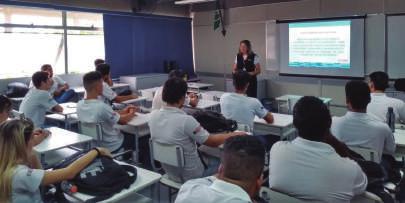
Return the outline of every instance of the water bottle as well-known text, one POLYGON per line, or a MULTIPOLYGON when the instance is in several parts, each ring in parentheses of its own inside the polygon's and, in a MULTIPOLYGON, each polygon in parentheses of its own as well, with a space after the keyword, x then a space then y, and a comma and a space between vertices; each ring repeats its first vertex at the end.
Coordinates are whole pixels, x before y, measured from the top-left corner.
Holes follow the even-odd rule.
POLYGON ((62 191, 69 194, 76 193, 78 191, 77 186, 76 186, 72 184, 67 181, 62 181, 61 183, 61 187, 62 191))
POLYGON ((391 128, 392 132, 395 132, 395 115, 393 109, 393 107, 389 107, 387 113, 386 117, 386 121, 389 127, 391 128))

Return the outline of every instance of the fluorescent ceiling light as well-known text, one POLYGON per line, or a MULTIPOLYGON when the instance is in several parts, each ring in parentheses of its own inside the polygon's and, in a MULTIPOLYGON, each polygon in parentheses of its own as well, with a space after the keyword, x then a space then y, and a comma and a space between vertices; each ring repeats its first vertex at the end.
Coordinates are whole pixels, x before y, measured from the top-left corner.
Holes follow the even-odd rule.
POLYGON ((175 4, 178 5, 192 4, 196 3, 200 3, 213 2, 217 0, 179 0, 181 1, 176 1, 175 4))

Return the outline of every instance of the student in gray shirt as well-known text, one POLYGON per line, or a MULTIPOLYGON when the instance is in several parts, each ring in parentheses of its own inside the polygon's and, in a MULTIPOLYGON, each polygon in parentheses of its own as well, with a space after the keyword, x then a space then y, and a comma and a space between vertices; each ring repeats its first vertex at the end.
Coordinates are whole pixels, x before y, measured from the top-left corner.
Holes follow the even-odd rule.
POLYGON ((224 150, 222 154, 221 163, 217 177, 210 177, 191 180, 183 184, 177 196, 176 203, 185 203, 189 202, 198 203, 226 203, 230 202, 235 203, 251 203, 253 198, 256 197, 261 187, 263 181, 262 174, 264 166, 265 149, 262 143, 258 140, 251 136, 235 136, 227 140, 224 145, 224 150))
POLYGON ((32 122, 26 119, 18 120, 14 120, 4 121, 0 126, 0 202, 25 203, 42 203, 39 187, 42 186, 52 184, 71 179, 74 177, 100 154, 102 155, 111 156, 108 150, 102 148, 98 148, 89 152, 65 168, 51 171, 44 171, 37 157, 33 151, 33 147, 41 142, 42 140, 35 139, 34 132, 34 126, 32 122))

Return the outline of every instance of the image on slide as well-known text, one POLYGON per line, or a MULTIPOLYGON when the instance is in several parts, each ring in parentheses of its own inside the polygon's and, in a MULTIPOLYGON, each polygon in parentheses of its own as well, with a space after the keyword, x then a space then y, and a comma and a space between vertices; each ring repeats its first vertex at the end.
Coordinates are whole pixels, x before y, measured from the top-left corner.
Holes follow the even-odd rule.
POLYGON ((341 20, 339 21, 309 22, 293 23, 289 23, 289 67, 295 67, 322 68, 329 68, 350 69, 350 40, 351 20, 341 20))

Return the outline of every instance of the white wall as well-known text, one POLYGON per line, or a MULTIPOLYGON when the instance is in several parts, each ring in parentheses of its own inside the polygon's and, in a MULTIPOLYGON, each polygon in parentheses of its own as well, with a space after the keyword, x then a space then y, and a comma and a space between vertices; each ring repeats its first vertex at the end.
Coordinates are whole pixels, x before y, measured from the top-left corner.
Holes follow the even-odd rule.
MULTIPOLYGON (((225 17, 227 32, 226 38, 222 36, 219 31, 213 32, 214 11, 194 12, 194 22, 195 60, 196 70, 203 80, 214 83, 218 89, 224 89, 223 75, 231 73, 231 68, 240 40, 247 39, 251 40, 255 51, 261 58, 260 62, 264 68, 266 64, 265 58, 266 52, 266 21, 277 20, 334 17, 369 14, 365 22, 365 58, 366 74, 378 70, 384 70, 385 62, 385 18, 384 13, 394 13, 405 12, 405 1, 401 0, 304 0, 299 1, 269 4, 229 9, 225 10, 225 17)), ((345 112, 344 84, 348 81, 344 80, 288 77, 279 77, 277 67, 275 71, 266 71, 261 76, 270 79, 268 83, 268 97, 274 97, 289 93, 304 95, 324 96, 333 98, 332 106, 332 112, 339 115, 345 112)), ((277 46, 272 51, 278 52, 277 46)))

